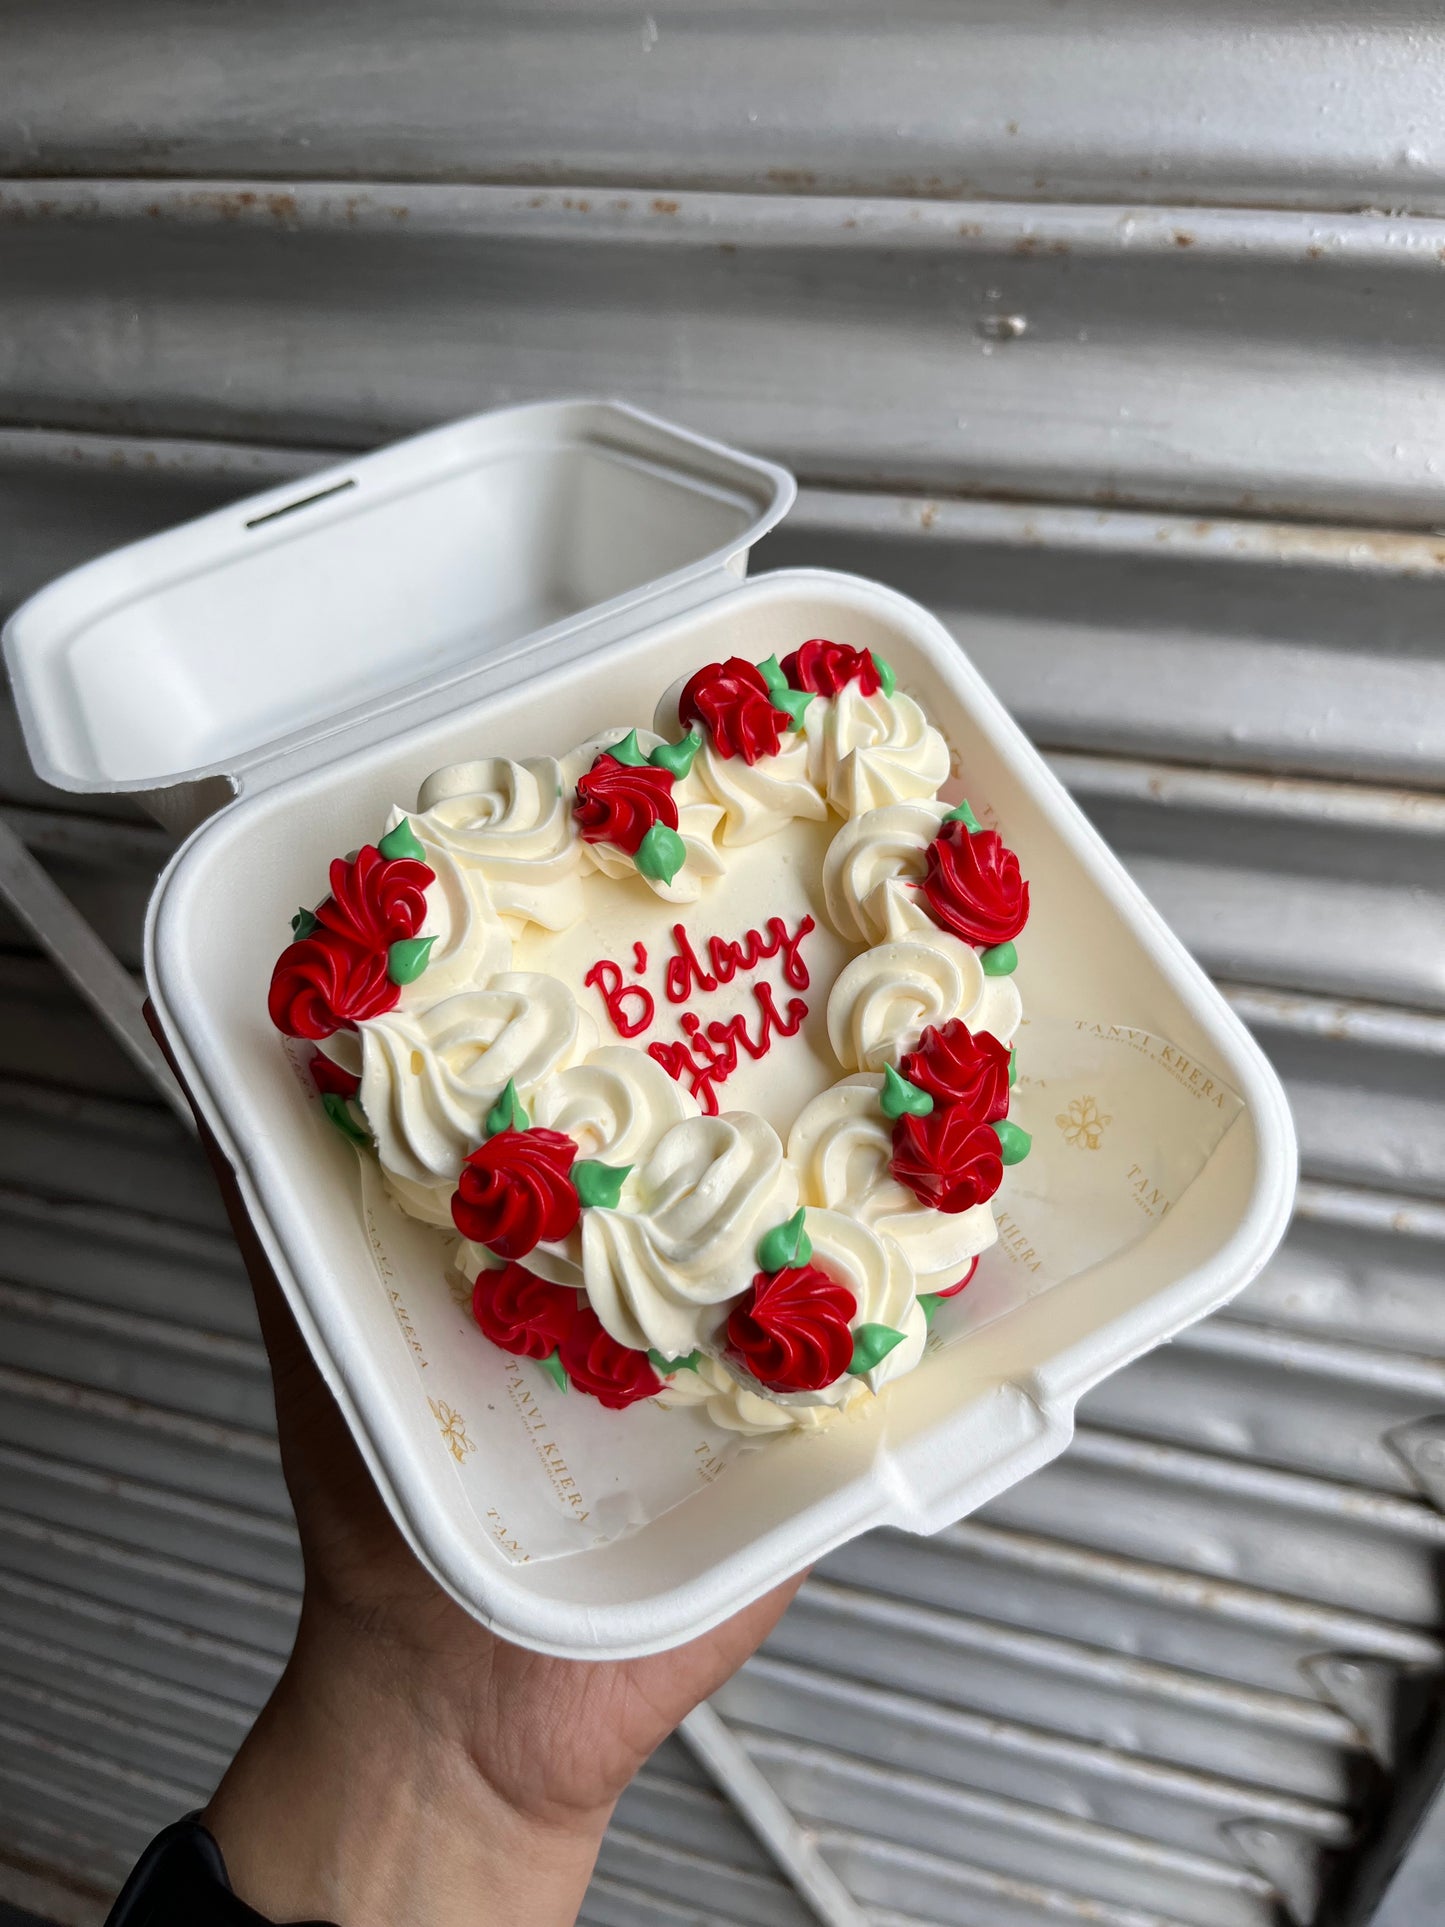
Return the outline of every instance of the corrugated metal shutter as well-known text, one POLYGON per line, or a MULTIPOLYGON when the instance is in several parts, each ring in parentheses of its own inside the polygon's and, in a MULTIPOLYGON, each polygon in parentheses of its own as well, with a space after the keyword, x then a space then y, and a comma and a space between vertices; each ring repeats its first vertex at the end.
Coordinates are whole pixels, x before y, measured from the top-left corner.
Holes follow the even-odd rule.
MULTIPOLYGON (((1360 1827, 1412 1799, 1442 1663, 1445 1467, 1445 847, 1441 379, 1445 183, 1436 143, 1445 43, 1415 20, 1328 23, 1287 8, 1244 30, 1224 9, 1089 5, 584 6, 307 9, 270 22, 150 1, 128 9, 12 10, 0 96, 0 606, 79 558, 385 435, 495 401, 607 388, 790 461, 805 488, 754 566, 817 562, 890 580, 939 610, 1274 1055, 1299 1118, 1306 1179, 1290 1242, 1241 1303, 1093 1394, 1068 1457, 933 1542, 879 1534, 836 1555, 717 1707, 879 1922, 1244 1927, 1316 1919, 1327 1882, 1367 1880, 1360 1827)), ((10 924, 0 929, 0 1252, 0 1893, 86 1921, 152 1829, 205 1794, 266 1692, 289 1641, 299 1574, 248 1293, 195 1147, 63 980, 10 924)), ((794 1926, 808 1911, 679 1742, 668 1743, 623 1802, 586 1907, 592 1925, 696 1922, 704 1877, 712 1920, 794 1926)), ((41 792, 4 718, 3 814, 129 967, 164 835, 124 810, 41 792)))

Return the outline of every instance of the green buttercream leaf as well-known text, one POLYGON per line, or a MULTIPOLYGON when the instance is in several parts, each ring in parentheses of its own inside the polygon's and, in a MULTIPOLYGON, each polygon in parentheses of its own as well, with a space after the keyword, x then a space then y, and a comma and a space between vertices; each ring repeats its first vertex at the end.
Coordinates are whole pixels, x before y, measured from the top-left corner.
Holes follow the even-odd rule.
POLYGON ((387 975, 391 982, 400 986, 408 985, 421 976, 427 966, 430 950, 436 939, 435 935, 398 940, 388 947, 387 975))
POLYGON ((381 855, 388 859, 408 858, 415 860, 424 860, 425 852, 408 819, 404 816, 399 823, 379 841, 377 847, 381 855))
POLYGON ((680 835, 666 824, 657 821, 642 838, 634 858, 637 869, 644 877, 670 885, 678 871, 682 868, 686 857, 686 847, 680 835))
POLYGON ((759 1266, 765 1272, 774 1273, 785 1268, 808 1263, 812 1256, 813 1246, 805 1228, 805 1207, 800 1207, 786 1222, 771 1229, 759 1242, 756 1253, 759 1266))
POLYGON ((612 745, 607 752, 618 762, 633 767, 644 766, 649 759, 638 744, 636 728, 633 728, 618 742, 612 745))
POLYGON ((884 1324, 870 1323, 856 1328, 854 1332, 854 1346, 852 1358, 847 1370, 850 1375, 863 1376, 875 1368, 904 1338, 904 1333, 884 1324))
POLYGON ((1008 1081, 1010 1088, 1015 1087, 1017 1080, 1017 1047, 1010 1049, 1008 1073, 1008 1081))
POLYGON ((318 919, 312 910, 302 906, 290 921, 294 939, 304 939, 317 927, 318 919))
POLYGON ((684 1357, 669 1359, 655 1349, 649 1348, 647 1355, 651 1363, 660 1376, 670 1376, 681 1370, 697 1370, 701 1354, 697 1348, 684 1357))
POLYGON ((514 1079, 509 1078, 501 1093, 487 1113, 484 1122, 484 1128, 488 1137, 510 1128, 520 1131, 528 1130, 530 1120, 518 1097, 514 1079))
POLYGON ((963 799, 957 806, 944 815, 942 822, 961 821, 972 834, 980 832, 982 827, 967 799, 963 799))
POLYGON ((1006 976, 1017 970, 1018 958, 1016 947, 1012 941, 984 949, 980 955, 980 964, 985 974, 991 976, 1006 976))
POLYGON ((581 1205, 593 1207, 616 1208, 623 1185, 632 1168, 632 1165, 615 1167, 593 1160, 578 1160, 572 1165, 571 1177, 581 1205))
POLYGON ((564 1393, 569 1390, 569 1381, 558 1351, 555 1350, 545 1358, 535 1361, 541 1369, 557 1386, 564 1393))
POLYGON ((770 691, 775 695, 787 691, 790 686, 775 654, 757 665, 759 672, 770 691))
POLYGON ((1013 1165, 1023 1160, 1030 1152, 1032 1137, 1018 1125, 1008 1120, 993 1122, 991 1127, 999 1137, 1002 1160, 1005 1166, 1013 1165))
POLYGON ((943 1294, 919 1294, 917 1301, 924 1312, 926 1322, 930 1326, 939 1307, 943 1301, 943 1294))
POLYGON ((882 692, 888 699, 894 695, 897 685, 896 674, 890 663, 873 651, 869 651, 879 678, 882 692))
POLYGON ((785 686, 770 691, 769 699, 774 707, 787 715, 790 727, 795 730, 802 728, 804 712, 814 698, 813 692, 797 691, 785 686))
POLYGON ((883 1085, 880 1095, 880 1107, 886 1117, 895 1120, 905 1114, 922 1117, 930 1114, 934 1108, 934 1100, 931 1095, 906 1079, 892 1066, 888 1064, 883 1071, 883 1085))
POLYGON ((322 1096, 322 1106, 331 1123, 346 1137, 355 1144, 366 1146, 371 1142, 369 1134, 359 1126, 351 1112, 348 1100, 338 1093, 329 1093, 322 1096))
POLYGON ((650 753, 647 760, 654 766, 666 770, 678 781, 684 780, 690 772, 693 762, 702 742, 701 734, 695 729, 691 729, 678 742, 658 744, 650 753))

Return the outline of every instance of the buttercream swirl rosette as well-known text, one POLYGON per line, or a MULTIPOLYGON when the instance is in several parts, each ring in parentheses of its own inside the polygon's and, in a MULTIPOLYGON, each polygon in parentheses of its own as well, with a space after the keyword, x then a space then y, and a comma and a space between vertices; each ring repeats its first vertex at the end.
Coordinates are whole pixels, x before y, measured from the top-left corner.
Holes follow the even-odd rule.
MULTIPOLYGON (((963 1288, 996 1232, 991 1199, 1030 1139, 1009 1115, 1020 1004, 1013 977, 1030 897, 1015 854, 968 806, 939 799, 952 770, 945 740, 876 654, 814 638, 780 661, 732 658, 700 668, 659 703, 655 730, 610 731, 560 759, 491 757, 439 769, 376 841, 330 864, 328 896, 297 915, 272 977, 268 1011, 281 1032, 318 1044, 310 1071, 329 1118, 379 1169, 401 1209, 452 1234, 483 1338, 612 1409, 647 1399, 704 1406, 713 1422, 747 1434, 816 1429, 918 1364, 937 1303, 963 1288), (826 990, 826 1039, 838 1076, 800 1105, 784 1136, 756 1112, 720 1109, 715 1088, 738 1058, 795 1035, 808 1006, 766 999, 761 1045, 742 1026, 682 1018, 706 1059, 644 1037, 654 1000, 610 963, 588 974, 587 1007, 559 976, 517 966, 527 932, 564 933, 584 923, 588 890, 635 878, 664 906, 697 905, 749 848, 776 838, 780 863, 826 838, 813 900, 847 955, 826 990), (614 1035, 606 1039, 590 986, 597 985, 614 1035)), ((681 921, 672 930, 706 988, 773 957, 806 989, 784 922, 775 916, 743 945, 713 945, 708 976, 681 921)))

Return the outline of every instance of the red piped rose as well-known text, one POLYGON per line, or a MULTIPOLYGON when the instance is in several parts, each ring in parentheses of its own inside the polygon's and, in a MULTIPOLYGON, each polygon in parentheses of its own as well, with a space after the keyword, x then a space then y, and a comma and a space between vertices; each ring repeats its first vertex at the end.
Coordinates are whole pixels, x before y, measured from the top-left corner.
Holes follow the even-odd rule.
POLYGON ((756 1274, 748 1296, 731 1311, 726 1328, 729 1347, 762 1385, 775 1392, 817 1391, 834 1383, 849 1367, 855 1342, 849 1325, 857 1310, 857 1299, 848 1288, 811 1263, 756 1274))
POLYGON ((891 1173, 923 1203, 945 1213, 958 1214, 992 1198, 1002 1181, 1003 1165, 999 1138, 990 1125, 976 1121, 962 1105, 943 1105, 922 1117, 904 1113, 894 1124, 892 1139, 891 1173))
POLYGON ((286 947, 274 967, 268 997, 268 1010, 272 1023, 288 1036, 319 1040, 394 1008, 401 989, 387 977, 387 951, 360 949, 331 930, 319 928, 310 935, 286 947))
POLYGON ((664 1387, 646 1352, 623 1346, 610 1336, 590 1307, 582 1307, 559 1347, 560 1361, 573 1387, 595 1398, 608 1409, 620 1410, 660 1392, 664 1387))
POLYGON ((329 867, 330 896, 315 910, 318 923, 362 949, 385 950, 392 942, 417 936, 426 913, 426 888, 436 879, 433 869, 415 858, 385 858, 374 845, 367 844, 352 859, 334 858, 329 867))
POLYGON ((721 663, 709 664, 686 683, 679 702, 679 717, 684 726, 696 722, 705 726, 717 755, 725 758, 740 757, 751 766, 761 756, 777 753, 788 716, 773 706, 766 681, 753 664, 738 656, 721 663))
POLYGON ((930 1025, 923 1031, 919 1047, 903 1056, 900 1068, 904 1078, 933 1096, 938 1103, 962 1106, 973 1121, 987 1124, 1006 1117, 1009 1105, 1009 1048, 988 1032, 971 1033, 962 1019, 954 1019, 940 1027, 930 1025))
POLYGON ((579 1316, 577 1291, 551 1284, 514 1260, 500 1269, 483 1269, 476 1279, 472 1301, 473 1316, 484 1335, 503 1351, 535 1359, 546 1359, 559 1348, 579 1316))
POLYGON ((943 928, 973 945, 990 948, 1012 940, 1024 928, 1029 912, 1029 889, 1021 876, 1017 856, 1004 845, 997 832, 986 830, 970 832, 961 820, 945 822, 927 852, 927 872, 921 888, 933 916, 943 928))
POLYGON ((856 681, 863 697, 872 696, 881 688, 881 680, 871 652, 821 638, 806 641, 796 652, 784 658, 780 666, 788 682, 793 688, 830 698, 835 696, 848 684, 856 681))
POLYGON ((453 1221, 462 1235, 507 1259, 522 1258, 539 1243, 560 1240, 572 1230, 580 1214, 580 1205, 569 1174, 578 1150, 574 1141, 564 1134, 538 1126, 520 1131, 510 1127, 494 1134, 465 1160, 451 1204, 453 1221))
POLYGON ((361 1079, 319 1051, 311 1057, 308 1067, 315 1089, 322 1095, 337 1095, 347 1100, 357 1095, 361 1079))
POLYGON ((669 771, 649 765, 635 766, 619 762, 611 753, 603 752, 577 783, 574 815, 581 838, 589 843, 608 842, 634 856, 648 831, 659 822, 676 831, 680 819, 672 793, 674 778, 669 771))

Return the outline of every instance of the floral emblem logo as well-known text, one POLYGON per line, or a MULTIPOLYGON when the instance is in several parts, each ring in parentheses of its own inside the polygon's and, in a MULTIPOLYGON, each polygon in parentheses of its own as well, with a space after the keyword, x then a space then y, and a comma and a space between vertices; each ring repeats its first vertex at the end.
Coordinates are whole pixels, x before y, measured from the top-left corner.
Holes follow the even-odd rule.
POLYGON ((1067 1112, 1056 1116, 1055 1122, 1063 1134, 1066 1142, 1076 1148, 1094 1151, 1100 1149, 1103 1132, 1112 1122, 1112 1115, 1101 1113, 1096 1098, 1086 1095, 1071 1101, 1067 1112))
POLYGON ((476 1449, 466 1430, 465 1422, 461 1415, 445 1402, 429 1398, 428 1403, 438 1423, 443 1440, 455 1460, 460 1464, 476 1449))

